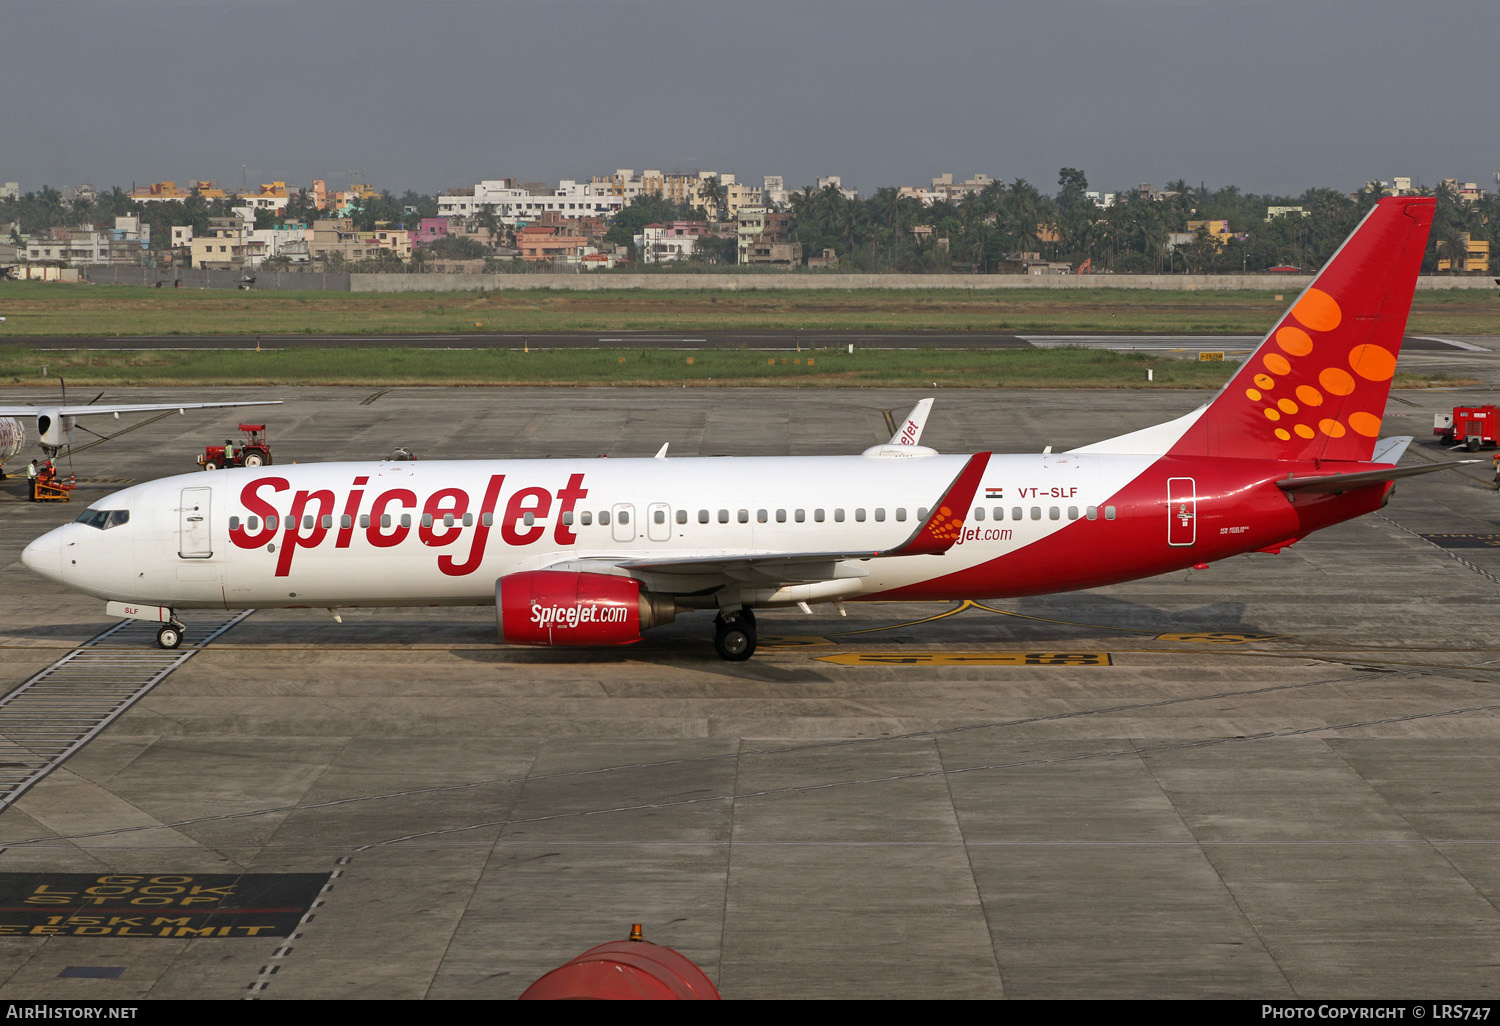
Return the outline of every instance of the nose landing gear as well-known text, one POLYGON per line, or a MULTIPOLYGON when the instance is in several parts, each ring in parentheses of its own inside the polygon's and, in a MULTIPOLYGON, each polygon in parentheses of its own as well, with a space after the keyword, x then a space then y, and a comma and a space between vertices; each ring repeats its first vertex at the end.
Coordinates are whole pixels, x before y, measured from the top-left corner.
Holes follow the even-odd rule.
POLYGON ((753 612, 746 607, 735 612, 720 616, 715 623, 715 648, 721 658, 730 661, 746 661, 753 655, 756 648, 756 626, 753 612))
POLYGON ((185 625, 174 621, 162 626, 157 633, 157 645, 163 649, 175 649, 181 646, 185 625))

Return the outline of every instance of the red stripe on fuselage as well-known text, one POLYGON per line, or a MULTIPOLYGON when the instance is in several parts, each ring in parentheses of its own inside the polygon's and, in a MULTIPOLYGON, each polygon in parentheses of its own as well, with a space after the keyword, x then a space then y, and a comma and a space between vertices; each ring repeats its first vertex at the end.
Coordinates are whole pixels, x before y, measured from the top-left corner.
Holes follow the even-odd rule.
MULTIPOLYGON (((1329 473, 1335 465, 1226 459, 1207 462, 1166 456, 1100 505, 1097 520, 1079 519, 1030 544, 967 569, 863 598, 882 600, 944 600, 1016 597, 1092 588, 1165 573, 1294 540, 1316 530, 1379 509, 1389 484, 1377 483, 1341 495, 1289 496, 1274 484, 1289 474, 1329 473), (1196 489, 1193 544, 1169 545, 1171 518, 1181 514, 1168 503, 1168 479, 1192 478, 1196 489), (1113 505, 1118 513, 1114 521, 1105 519, 1105 507, 1113 505)), ((1355 469, 1373 469, 1366 463, 1355 469)))

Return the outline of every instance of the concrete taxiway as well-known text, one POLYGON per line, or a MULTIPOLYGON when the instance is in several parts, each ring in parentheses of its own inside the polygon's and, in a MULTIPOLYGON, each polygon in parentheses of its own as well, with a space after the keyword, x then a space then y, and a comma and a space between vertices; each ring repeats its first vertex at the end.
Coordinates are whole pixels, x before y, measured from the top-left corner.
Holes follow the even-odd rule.
MULTIPOLYGON (((1500 950, 1500 683, 1500 500, 1481 471, 1406 480, 1383 512, 1315 535, 1287 550, 1090 592, 968 605, 864 605, 762 614, 762 650, 747 664, 717 660, 707 619, 689 616, 622 651, 539 651, 497 647, 491 609, 383 610, 255 612, 173 670, 71 758, 0 813, 0 998, 512 998, 551 967, 642 922, 647 937, 692 957, 730 998, 983 997, 1494 998, 1500 950), (285 929, 236 932, 234 915, 211 921, 159 913, 186 889, 264 876, 284 881, 285 929), (39 914, 33 902, 44 876, 56 893, 99 892, 93 933, 39 914)), ((378 458, 402 444, 422 458, 670 453, 748 455, 854 452, 885 436, 884 410, 905 411, 920 393, 891 391, 439 389, 364 390, 255 388, 196 392, 196 396, 287 399, 267 415, 277 462, 378 458)), ((76 458, 77 503, 60 507, 22 502, 23 481, 0 482, 0 689, 14 689, 112 625, 101 605, 31 577, 17 560, 24 544, 122 483, 193 470, 193 452, 232 433, 234 413, 169 418, 76 458)), ((1064 448, 1170 418, 1201 400, 1193 392, 941 392, 924 440, 943 450, 1064 448)), ((1430 438, 1431 415, 1462 401, 1492 401, 1494 356, 1459 353, 1484 389, 1397 393, 1384 430, 1430 438)), ((145 634, 103 643, 123 660, 150 650, 145 634)), ((139 389, 112 398, 167 402, 182 393, 139 389)), ((4 403, 46 397, 0 390, 4 403)))

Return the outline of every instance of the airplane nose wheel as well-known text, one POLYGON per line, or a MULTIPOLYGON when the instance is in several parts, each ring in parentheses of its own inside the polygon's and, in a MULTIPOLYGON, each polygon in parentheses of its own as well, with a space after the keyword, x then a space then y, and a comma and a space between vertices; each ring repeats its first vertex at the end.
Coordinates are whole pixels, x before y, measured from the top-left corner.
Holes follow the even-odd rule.
POLYGON ((744 609, 727 617, 722 616, 716 620, 715 648, 721 658, 730 661, 746 661, 753 655, 756 648, 756 631, 754 615, 750 610, 744 609))
POLYGON ((182 626, 173 624, 165 624, 159 630, 157 636, 157 645, 163 649, 175 649, 181 646, 182 638, 182 626))

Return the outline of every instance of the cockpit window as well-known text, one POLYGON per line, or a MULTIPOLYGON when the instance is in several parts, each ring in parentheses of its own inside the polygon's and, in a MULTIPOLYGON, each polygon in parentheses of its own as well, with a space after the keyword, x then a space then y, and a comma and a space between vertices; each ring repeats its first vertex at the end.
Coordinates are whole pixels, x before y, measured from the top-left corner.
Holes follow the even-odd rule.
POLYGON ((105 530, 128 523, 129 519, 129 510, 107 510, 89 509, 80 514, 76 522, 86 524, 101 530, 105 530))

